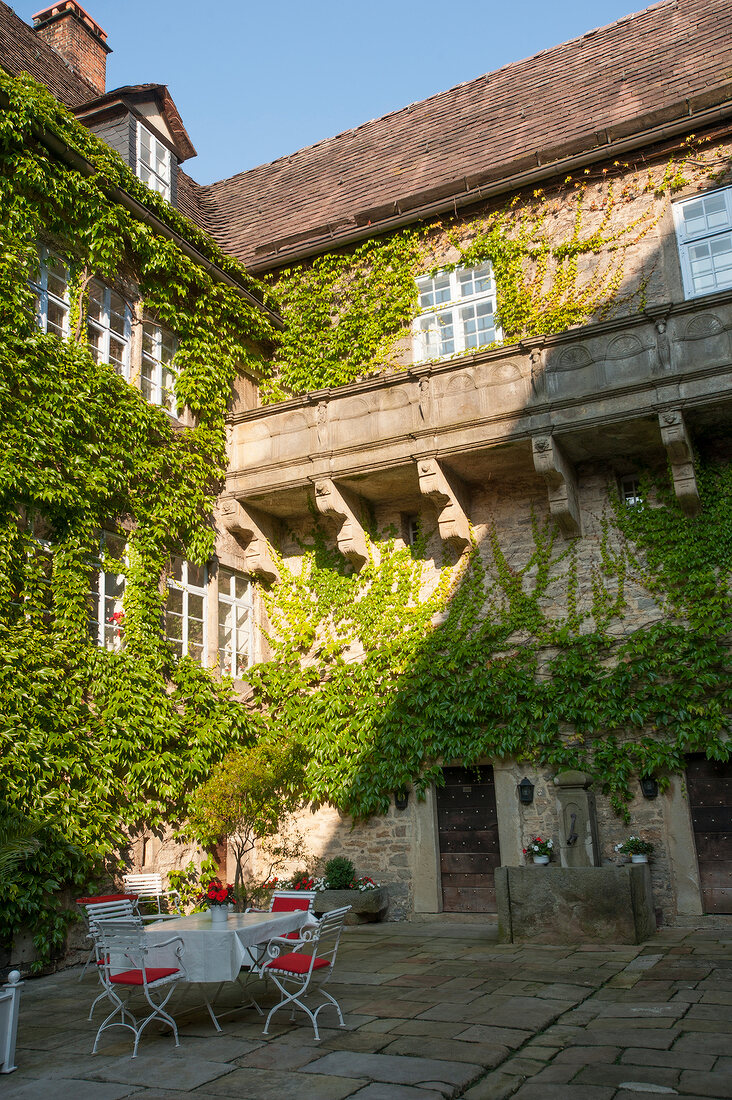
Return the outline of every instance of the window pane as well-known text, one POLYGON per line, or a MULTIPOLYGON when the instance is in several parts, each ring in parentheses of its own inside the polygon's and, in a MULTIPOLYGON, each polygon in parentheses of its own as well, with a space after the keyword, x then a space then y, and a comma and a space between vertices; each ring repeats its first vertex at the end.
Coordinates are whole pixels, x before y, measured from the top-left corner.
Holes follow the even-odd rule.
POLYGON ((461 309, 461 323, 463 327, 464 340, 466 348, 475 348, 487 345, 493 341, 495 337, 492 302, 481 302, 461 309))
POLYGON ((124 374, 126 362, 126 344, 121 342, 115 338, 110 338, 109 347, 109 361, 119 375, 124 374))
POLYGON ((187 580, 189 585, 196 587, 203 588, 206 583, 206 568, 189 562, 188 565, 188 573, 187 580))
POLYGON ((88 300, 88 318, 91 320, 101 321, 103 319, 104 305, 104 287, 95 280, 89 285, 88 300))
POLYGON ((68 273, 65 267, 58 261, 49 258, 48 265, 48 280, 47 285, 49 294, 53 294, 56 297, 65 301, 67 297, 67 291, 68 273))
POLYGON ((93 359, 97 363, 103 362, 104 358, 104 332, 90 323, 87 328, 87 340, 89 349, 93 359))
POLYGON ((486 262, 474 268, 463 269, 458 272, 461 297, 491 293, 493 289, 492 269, 490 263, 486 262))
POLYGON ((168 592, 167 609, 168 614, 182 616, 183 612, 183 593, 177 588, 170 587, 168 592))
POLYGON ((247 578, 239 575, 235 576, 235 590, 234 594, 237 599, 242 599, 248 596, 249 592, 249 582, 247 578))
POLYGON ((152 357, 156 357, 156 346, 157 328, 158 327, 146 322, 143 325, 143 337, 142 344, 144 353, 152 357))
POLYGON ((219 593, 222 594, 232 595, 232 583, 234 579, 234 572, 224 567, 220 566, 218 572, 218 577, 219 593))
POLYGON ((110 291, 110 329, 120 336, 125 337, 126 306, 124 300, 116 292, 110 291))
POLYGON ((698 293, 710 292, 732 285, 732 234, 724 234, 706 242, 702 242, 689 246, 688 254, 694 289, 698 293))
POLYGON ((182 558, 177 556, 173 556, 170 563, 169 576, 178 581, 183 581, 183 567, 184 563, 182 558))
POLYGON ((65 325, 67 313, 67 309, 59 305, 49 298, 47 317, 47 331, 51 332, 59 336, 65 335, 65 325))
POLYGON ((188 599, 188 611, 190 621, 203 619, 203 597, 189 592, 188 599))
POLYGON ((449 273, 440 273, 433 278, 425 277, 418 279, 417 283, 420 291, 420 307, 427 310, 450 300, 450 278, 449 273))

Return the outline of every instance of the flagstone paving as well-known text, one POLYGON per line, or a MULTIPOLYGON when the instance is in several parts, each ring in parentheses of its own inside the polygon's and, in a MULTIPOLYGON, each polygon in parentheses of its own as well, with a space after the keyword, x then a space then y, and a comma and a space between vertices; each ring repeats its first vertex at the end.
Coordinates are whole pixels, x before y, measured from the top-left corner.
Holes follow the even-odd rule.
MULTIPOLYGON (((717 1100, 732 1098, 732 926, 663 929, 643 945, 570 948, 498 945, 494 923, 445 920, 347 928, 332 986, 342 1006, 347 1026, 340 1030, 329 1008, 320 1015, 322 1042, 314 1042, 309 1021, 274 1017, 271 1037, 262 1037, 262 1019, 246 1008, 222 1020, 223 1034, 216 1034, 207 1016, 189 1001, 173 1010, 181 1021, 181 1046, 176 1050, 169 1032, 145 1034, 136 1059, 124 1031, 106 1033, 96 1056, 90 1054, 96 1028, 85 1018, 97 990, 94 974, 79 982, 79 968, 23 983, 16 1072, 0 1079, 1 1100, 214 1100, 283 1100, 300 1094, 311 1100, 438 1100, 444 1096, 474 1100, 635 1100, 646 1094, 717 1100)), ((225 989, 216 1005, 223 1009, 237 1004, 234 989, 225 989)), ((257 998, 271 1005, 271 993, 257 998)))

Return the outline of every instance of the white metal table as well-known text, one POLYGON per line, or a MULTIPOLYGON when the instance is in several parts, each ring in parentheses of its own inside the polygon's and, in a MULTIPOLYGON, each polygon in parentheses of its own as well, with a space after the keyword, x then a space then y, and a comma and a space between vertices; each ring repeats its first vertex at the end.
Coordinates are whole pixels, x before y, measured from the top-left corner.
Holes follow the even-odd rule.
MULTIPOLYGON (((272 913, 231 913, 225 923, 213 925, 210 913, 194 914, 147 925, 146 938, 151 947, 174 936, 182 938, 184 946, 182 961, 186 971, 186 983, 202 987, 208 983, 216 984, 217 988, 211 999, 214 1003, 223 983, 238 981, 243 968, 250 968, 257 960, 259 952, 255 949, 271 939, 318 923, 312 914, 303 909, 272 913)), ((154 966, 179 966, 173 946, 155 952, 154 966)), ((204 1003, 217 1030, 222 1030, 206 992, 201 987, 204 1003)), ((251 1000, 251 1004, 261 1013, 259 1006, 244 985, 244 989, 251 1000)))

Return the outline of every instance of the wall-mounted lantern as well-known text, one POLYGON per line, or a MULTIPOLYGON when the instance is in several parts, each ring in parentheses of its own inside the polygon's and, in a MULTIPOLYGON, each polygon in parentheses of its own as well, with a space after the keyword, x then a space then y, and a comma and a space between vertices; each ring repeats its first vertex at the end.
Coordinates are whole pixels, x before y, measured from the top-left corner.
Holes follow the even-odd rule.
POLYGON ((520 803, 523 805, 529 805, 533 803, 535 785, 525 776, 517 786, 520 803))
POLYGON ((647 799, 654 799, 658 796, 659 790, 659 786, 657 780, 651 775, 645 775, 640 777, 640 784, 643 796, 647 799))
POLYGON ((409 793, 408 788, 401 788, 394 791, 394 803, 397 810, 402 811, 406 810, 408 805, 409 793))

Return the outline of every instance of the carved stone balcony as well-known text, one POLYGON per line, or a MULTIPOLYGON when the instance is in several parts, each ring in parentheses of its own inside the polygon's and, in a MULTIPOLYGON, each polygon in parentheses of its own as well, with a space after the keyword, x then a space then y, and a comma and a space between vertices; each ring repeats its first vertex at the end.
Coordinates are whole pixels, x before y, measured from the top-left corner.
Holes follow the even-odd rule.
POLYGON ((566 333, 443 362, 425 364, 234 416, 230 422, 231 462, 226 494, 260 519, 251 525, 239 519, 239 529, 262 541, 262 517, 290 521, 308 513, 309 500, 338 523, 340 548, 357 566, 364 554, 360 504, 427 502, 437 510, 440 534, 459 547, 469 540, 470 489, 491 479, 531 474, 545 479, 550 508, 567 537, 580 534, 576 471, 577 463, 642 458, 646 462, 670 462, 676 493, 689 514, 699 508, 691 441, 700 433, 732 424, 732 293, 673 305, 633 318, 575 329, 566 333))

